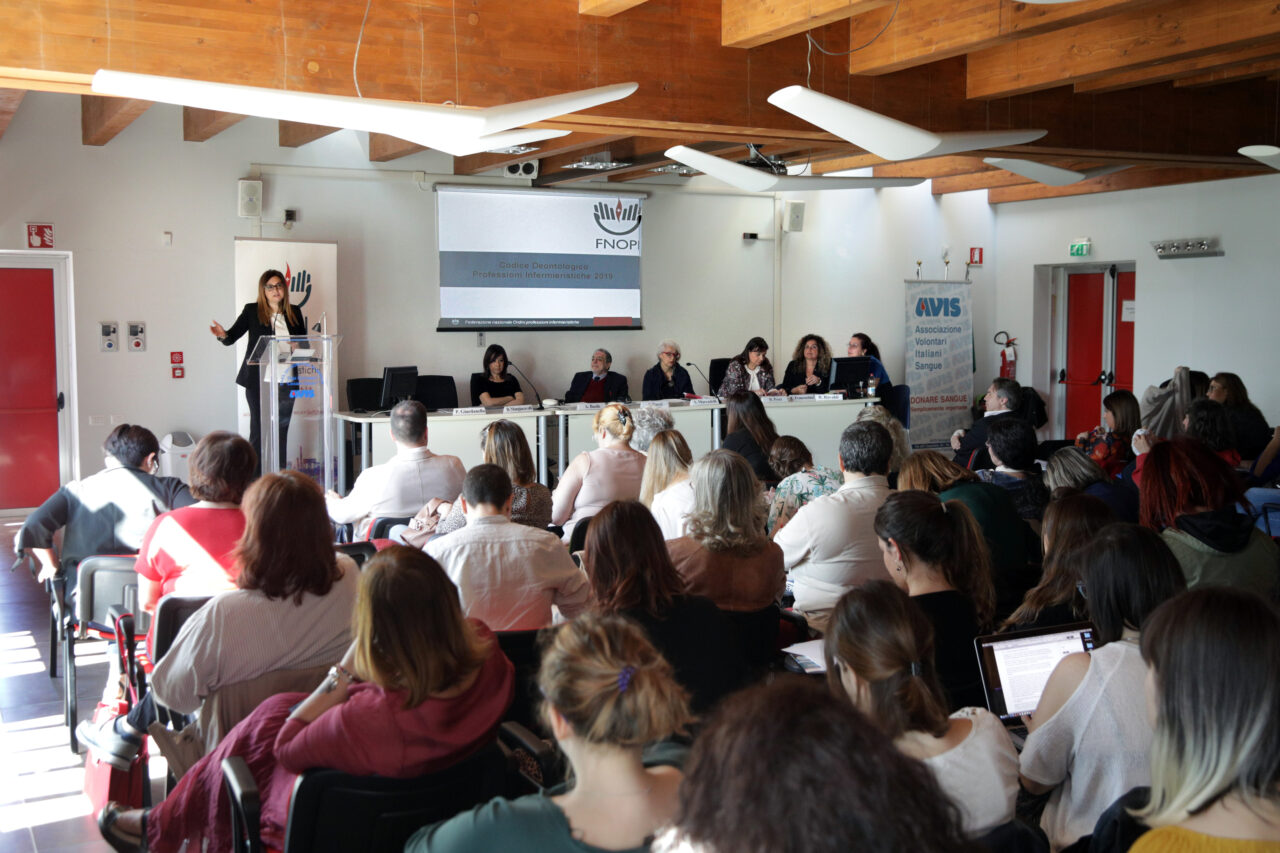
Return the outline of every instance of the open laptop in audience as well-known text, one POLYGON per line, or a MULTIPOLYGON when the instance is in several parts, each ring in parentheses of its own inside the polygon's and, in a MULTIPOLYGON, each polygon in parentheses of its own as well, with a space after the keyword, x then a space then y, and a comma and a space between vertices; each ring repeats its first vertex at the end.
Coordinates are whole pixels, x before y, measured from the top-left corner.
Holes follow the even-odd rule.
POLYGON ((974 640, 988 708, 1006 724, 1017 747, 1021 749, 1028 731, 1021 718, 1030 715, 1035 711, 1048 678, 1061 659, 1069 654, 1082 651, 1089 652, 1095 647, 1094 628, 1088 621, 1064 625, 981 636, 974 640))

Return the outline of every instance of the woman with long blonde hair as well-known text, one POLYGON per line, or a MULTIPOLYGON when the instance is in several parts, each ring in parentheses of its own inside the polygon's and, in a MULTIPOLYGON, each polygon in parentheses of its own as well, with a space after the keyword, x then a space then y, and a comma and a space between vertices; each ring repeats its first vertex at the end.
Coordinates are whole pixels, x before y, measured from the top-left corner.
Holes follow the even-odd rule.
POLYGON ((656 435, 650 445, 641 486, 640 502, 649 508, 662 531, 664 539, 677 539, 684 533, 685 521, 694 506, 694 494, 689 472, 692 461, 692 454, 682 434, 675 430, 664 430, 656 435))

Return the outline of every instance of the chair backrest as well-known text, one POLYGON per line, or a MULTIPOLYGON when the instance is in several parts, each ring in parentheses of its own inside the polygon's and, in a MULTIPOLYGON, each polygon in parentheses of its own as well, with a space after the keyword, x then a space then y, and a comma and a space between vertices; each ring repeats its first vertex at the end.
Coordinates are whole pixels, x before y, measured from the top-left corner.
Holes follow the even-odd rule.
POLYGON ((506 719, 513 720, 528 728, 539 728, 537 717, 537 695, 536 678, 540 663, 540 651, 537 644, 539 629, 516 631, 500 631, 494 633, 500 648, 514 666, 514 696, 506 719))
POLYGON ((731 358, 714 358, 709 361, 708 378, 710 385, 709 393, 712 395, 718 395, 719 389, 723 383, 727 368, 731 358))
POLYGON ((399 525, 407 525, 412 519, 411 515, 410 517, 378 517, 374 519, 370 527, 368 540, 381 539, 387 539, 393 526, 399 525))
POLYGON ((584 549, 587 529, 593 516, 580 519, 575 522, 570 538, 568 549, 570 553, 575 553, 584 549))
POLYGON ((445 819, 503 794, 507 760, 496 743, 490 743, 472 756, 443 771, 409 779, 396 779, 374 776, 355 776, 335 770, 321 769, 305 771, 295 783, 285 831, 284 853, 347 853, 354 850, 381 853, 403 850, 408 837, 420 828, 445 819))
POLYGON ((371 412, 379 409, 381 394, 382 378, 352 378, 347 380, 347 405, 350 410, 371 412))
POLYGON ((361 541, 349 543, 339 543, 334 546, 337 552, 351 557, 358 567, 362 568, 369 558, 376 554, 377 550, 373 543, 368 541, 361 541))
POLYGON ((76 620, 82 627, 91 626, 99 630, 113 630, 109 612, 111 607, 119 605, 131 611, 136 607, 138 582, 135 566, 136 555, 116 556, 94 555, 81 560, 77 567, 78 577, 76 600, 76 620))
POLYGON ((780 609, 774 604, 761 610, 745 612, 723 611, 735 628, 738 636, 738 644, 749 666, 757 669, 767 666, 778 657, 777 642, 780 624, 780 609))
POLYGON ((267 698, 285 692, 311 692, 327 674, 330 667, 326 665, 301 669, 271 671, 252 679, 225 685, 206 698, 199 711, 199 724, 207 752, 211 751, 226 733, 267 698))
POLYGON ((470 390, 471 406, 477 406, 481 405, 479 395, 483 385, 484 373, 480 372, 471 373, 470 382, 470 390))
POLYGON ((211 599, 211 596, 189 596, 169 594, 162 597, 156 606, 154 620, 154 628, 152 632, 152 650, 153 662, 159 661, 171 646, 173 641, 183 624, 198 610, 211 599))
POLYGON ((453 376, 437 375, 418 375, 414 398, 423 404, 428 410, 451 409, 458 406, 457 388, 453 376))
POLYGON ((899 420, 905 429, 910 429, 910 386, 905 384, 892 385, 884 394, 882 398, 882 403, 895 418, 899 420))

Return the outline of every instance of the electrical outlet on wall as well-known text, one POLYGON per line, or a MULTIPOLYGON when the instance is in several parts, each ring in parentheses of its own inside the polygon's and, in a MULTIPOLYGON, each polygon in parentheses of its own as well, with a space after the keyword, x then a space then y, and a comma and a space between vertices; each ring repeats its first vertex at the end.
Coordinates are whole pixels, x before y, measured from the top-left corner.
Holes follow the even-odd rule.
POLYGON ((477 347, 482 348, 486 346, 485 339, 485 332, 477 332, 477 347))

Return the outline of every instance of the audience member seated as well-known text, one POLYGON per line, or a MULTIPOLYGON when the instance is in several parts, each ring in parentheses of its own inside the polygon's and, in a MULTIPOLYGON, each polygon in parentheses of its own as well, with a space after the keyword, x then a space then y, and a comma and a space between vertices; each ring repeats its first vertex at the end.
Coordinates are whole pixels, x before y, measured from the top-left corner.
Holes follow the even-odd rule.
POLYGON ((68 593, 76 587, 78 563, 86 557, 101 554, 136 554, 149 527, 159 514, 195 502, 185 484, 177 478, 155 476, 159 445, 154 435, 144 427, 124 423, 113 429, 103 444, 105 470, 62 486, 25 520, 14 543, 16 552, 32 554, 41 565, 37 580, 41 582, 64 575, 68 593), (64 528, 60 555, 54 555, 54 533, 64 528))
POLYGON ((639 498, 646 456, 630 447, 630 440, 635 428, 630 409, 615 402, 596 412, 592 423, 597 449, 581 453, 572 460, 552 495, 552 523, 564 526, 564 542, 571 540, 573 527, 580 520, 592 516, 612 500, 633 500, 639 498))
MULTIPOLYGON (((1018 630, 1048 627, 1085 621, 1087 617, 1085 602, 1078 589, 1082 586, 1078 562, 1078 552, 1105 528, 1116 520, 1109 508, 1099 499, 1085 493, 1071 493, 1054 499, 1047 508, 1043 519, 1042 538, 1044 553, 1043 574, 1039 583, 1027 593, 1022 603, 1003 623, 1001 630, 1018 630)), ((1074 448, 1066 448, 1058 452, 1071 451, 1090 464, 1094 464, 1074 448)))
POLYGON ((456 591, 438 565, 421 551, 394 545, 371 558, 363 573, 355 614, 354 642, 312 694, 284 693, 266 700, 184 775, 163 803, 149 810, 122 811, 110 802, 98 818, 103 835, 116 850, 178 851, 231 849, 228 820, 229 804, 222 781, 221 762, 231 755, 244 757, 261 794, 261 836, 266 848, 282 849, 291 792, 297 775, 311 768, 330 768, 353 774, 406 778, 442 770, 469 755, 491 738, 513 696, 513 668, 484 624, 462 618, 456 591))
MULTIPOLYGON (((1258 514, 1256 525, 1260 530, 1271 531, 1273 535, 1280 535, 1280 506, 1276 506, 1280 501, 1280 426, 1277 426, 1271 440, 1255 462, 1253 482, 1258 484, 1246 490, 1245 496, 1249 506, 1256 509, 1258 514)), ((1246 511, 1242 504, 1237 507, 1242 512, 1246 511)))
POLYGON ((667 430, 674 429, 674 420, 668 410, 660 407, 643 406, 631 408, 631 412, 634 420, 635 428, 631 441, 632 448, 643 453, 648 453, 651 442, 658 433, 667 430))
POLYGON ((723 697, 742 686, 748 675, 747 661, 738 645, 736 628, 708 598, 687 593, 687 584, 674 567, 656 524, 640 502, 612 502, 590 521, 582 563, 590 580, 596 613, 620 614, 640 623, 659 652, 673 665, 676 680, 689 692, 692 711, 701 715, 723 697))
POLYGON ((782 388, 789 394, 813 394, 826 393, 829 386, 831 359, 832 355, 830 347, 822 337, 815 334, 808 334, 799 341, 785 370, 782 388))
POLYGON ((601 348, 593 352, 590 371, 576 372, 564 397, 566 403, 588 403, 599 402, 610 403, 616 401, 629 402, 628 383, 626 377, 611 370, 612 357, 608 350, 601 348))
POLYGON ((1138 499, 1136 491, 1108 477, 1098 464, 1077 447, 1064 447, 1054 452, 1048 460, 1043 481, 1052 496, 1059 489, 1075 490, 1099 499, 1106 504, 1117 520, 1135 524, 1138 519, 1138 499))
POLYGON ((142 610, 153 613, 160 598, 168 594, 189 595, 212 595, 234 589, 239 570, 234 553, 245 529, 245 517, 239 506, 244 494, 256 474, 257 456, 251 444, 240 436, 224 431, 215 431, 199 441, 189 459, 190 490, 197 503, 159 515, 145 534, 135 566, 139 579, 138 603, 142 610))
POLYGON ((512 491, 510 478, 500 466, 481 463, 467 472, 460 501, 468 519, 465 527, 449 535, 430 540, 424 550, 441 565, 457 588, 464 615, 482 621, 496 631, 532 630, 552 624, 552 604, 568 619, 585 610, 591 594, 586 578, 553 533, 510 521, 512 491))
POLYGON ((749 392, 758 396, 768 395, 786 395, 785 389, 777 388, 771 363, 767 357, 768 345, 763 338, 757 336, 751 338, 740 353, 732 358, 727 366, 725 375, 717 394, 722 399, 738 392, 749 392))
MULTIPOLYGON (((1241 465, 1241 455, 1238 449, 1234 426, 1225 407, 1211 398, 1203 397, 1194 400, 1189 404, 1182 420, 1182 436, 1198 440, 1215 453, 1231 468, 1236 469, 1241 465)), ((1134 445, 1138 452, 1130 477, 1135 485, 1140 487, 1143 473, 1150 449, 1156 444, 1148 435, 1140 435, 1134 439, 1134 445)))
POLYGON ((124 716, 96 724, 86 720, 77 727, 77 736, 101 759, 124 771, 138 751, 148 726, 156 720, 156 701, 179 713, 196 713, 206 698, 223 686, 248 680, 274 670, 304 669, 338 662, 351 641, 351 623, 359 572, 353 560, 335 553, 321 490, 313 479, 293 469, 259 478, 246 491, 243 503, 246 528, 234 555, 239 569, 236 590, 217 595, 183 624, 166 655, 155 664, 148 693, 124 716))
POLYGON ((1031 522, 1036 529, 1050 498, 1035 460, 1036 442, 1035 432, 1027 422, 1011 417, 991 423, 988 430, 987 448, 995 468, 976 471, 979 478, 1008 490, 1020 517, 1031 522))
POLYGON ((1168 439, 1182 434, 1182 420, 1187 407, 1191 401, 1206 395, 1209 383, 1208 375, 1199 371, 1193 371, 1184 366, 1175 367, 1174 376, 1157 386, 1149 386, 1145 391, 1140 402, 1141 425, 1155 437, 1168 439))
POLYGON ((390 414, 390 432, 397 450, 396 455, 388 462, 372 466, 361 472, 349 494, 344 498, 331 490, 326 496, 329 517, 336 523, 353 523, 356 538, 367 538, 368 528, 376 517, 412 517, 433 498, 451 502, 457 497, 466 470, 456 456, 434 454, 428 448, 427 410, 421 402, 410 400, 395 404, 390 414))
POLYGON ((1133 455, 1130 445, 1134 432, 1141 426, 1139 405, 1137 399, 1130 391, 1119 389, 1103 397, 1104 415, 1104 424, 1090 431, 1080 433, 1075 440, 1076 447, 1081 449, 1111 477, 1118 475, 1133 455))
POLYGON ((794 609, 802 614, 814 630, 824 630, 829 613, 839 598, 850 589, 871 580, 888 578, 874 528, 876 513, 891 493, 885 477, 893 448, 890 433, 877 423, 853 423, 842 432, 839 448, 839 463, 844 482, 835 493, 817 498, 800 508, 788 524, 773 539, 782 550, 786 568, 790 572, 795 600, 794 609))
POLYGON ((1132 524, 1111 524, 1080 551, 1078 563, 1096 645, 1092 652, 1079 652, 1064 657, 1051 674, 1034 714, 1027 722, 1029 734, 1020 757, 1022 786, 1035 795, 1052 792, 1039 822, 1056 852, 1090 833, 1102 812, 1122 793, 1150 781, 1147 758, 1152 738, 1151 723, 1142 705, 1146 670, 1139 651, 1139 630, 1154 609, 1186 588, 1174 556, 1155 533, 1132 524))
POLYGON ((867 334, 859 332, 852 335, 847 346, 847 357, 869 357, 871 361, 871 378, 876 380, 878 390, 886 388, 891 384, 889 376, 883 364, 879 348, 867 334))
POLYGON ((764 530, 765 509, 762 502, 760 484, 744 459, 733 451, 718 449, 697 460, 690 469, 695 496, 694 510, 688 517, 685 536, 666 542, 675 568, 686 580, 690 594, 707 596, 722 610, 748 612, 760 610, 780 600, 785 588, 785 576, 782 550, 769 540, 764 530))
POLYGON ((524 396, 517 379, 509 375, 507 353, 501 345, 491 344, 486 350, 483 357, 482 372, 471 376, 471 396, 474 404, 488 407, 525 404, 524 396))
POLYGON ((1249 517, 1236 513, 1236 505, 1243 500, 1243 490, 1239 476, 1203 443, 1189 437, 1158 443, 1148 454, 1143 476, 1140 507, 1142 524, 1159 534, 1177 558, 1188 586, 1219 585, 1245 588, 1272 599, 1280 588, 1280 550, 1270 538, 1254 527, 1249 517))
POLYGON ((1010 493, 998 486, 981 481, 976 473, 964 468, 932 450, 923 450, 910 455, 903 465, 898 484, 899 490, 921 490, 936 494, 942 502, 959 501, 969 508, 980 527, 989 550, 992 580, 996 596, 995 614, 998 619, 1006 616, 1020 605, 1024 595, 1039 579, 1040 553, 1035 532, 1019 516, 1010 493))
POLYGON ((799 438, 787 435, 776 439, 769 455, 769 464, 779 482, 773 493, 765 529, 774 537, 787 524, 800 508, 815 499, 834 492, 843 484, 843 478, 839 472, 822 466, 815 465, 810 451, 799 438))
POLYGON ((1153 828, 1129 848, 1135 853, 1159 853, 1163 851, 1256 851, 1280 849, 1280 714, 1280 618, 1275 610, 1248 593, 1223 589, 1192 590, 1155 610, 1142 636, 1142 657, 1149 667, 1148 715, 1156 721, 1151 756, 1151 789, 1147 804, 1134 817, 1153 828))
POLYGON ((972 641, 991 626, 994 603, 987 548, 975 519, 964 504, 955 500, 943 502, 933 495, 919 490, 891 494, 876 514, 874 524, 885 564, 894 582, 911 596, 932 623, 935 637, 935 665, 946 696, 949 713, 968 706, 982 707, 986 701, 972 641))
POLYGON ((848 853, 852 851, 923 851, 953 853, 974 849, 963 837, 960 814, 924 764, 906 756, 875 725, 849 703, 813 681, 796 676, 783 676, 768 684, 746 690, 721 705, 695 743, 689 759, 674 826, 658 838, 651 849, 656 853, 848 853))
POLYGON ((680 346, 669 338, 660 342, 657 356, 658 362, 644 374, 642 388, 642 400, 682 399, 687 395, 693 395, 694 391, 689 373, 679 362, 682 356, 680 346))
POLYGON ((767 459, 778 436, 775 426, 767 414, 758 396, 744 391, 729 394, 724 400, 727 416, 726 435, 721 448, 735 452, 744 457, 761 482, 771 485, 778 481, 767 459))
POLYGON ((687 517, 694 510, 694 494, 689 472, 692 461, 692 454, 681 433, 675 430, 666 430, 657 434, 650 445, 641 485, 640 502, 649 508, 661 531, 664 539, 677 539, 684 535, 687 517))
MULTIPOLYGON (((537 481, 537 469, 524 432, 514 421, 499 419, 488 424, 480 431, 480 443, 483 454, 483 462, 504 468, 512 482, 512 504, 510 516, 513 522, 544 530, 551 524, 552 508, 551 490, 537 481)), ((454 501, 437 507, 435 513, 441 518, 433 531, 438 535, 445 535, 466 525, 466 516, 459 501, 454 501)), ((407 544, 418 544, 409 540, 407 544)))
POLYGON ((879 424, 888 430, 893 441, 893 452, 890 458, 887 479, 891 488, 896 488, 898 476, 904 462, 912 453, 910 441, 903 424, 883 405, 872 405, 858 409, 854 422, 864 422, 871 421, 879 424))
POLYGON ((964 707, 949 716, 934 664, 934 630, 922 611, 892 581, 872 581, 845 594, 834 608, 825 643, 828 682, 834 694, 847 697, 853 705, 875 722, 903 753, 926 764, 933 772, 944 793, 960 808, 965 833, 975 838, 1013 820, 1018 788, 1018 755, 1001 720, 983 707, 964 707))
POLYGON ((1233 426, 1238 449, 1242 459, 1253 460, 1261 453, 1271 437, 1272 429, 1261 411, 1250 400, 1244 384, 1237 374, 1221 371, 1211 378, 1206 395, 1210 399, 1220 403, 1226 408, 1228 416, 1233 426))
POLYGON ((405 853, 490 853, 494 851, 535 850, 545 853, 579 853, 592 850, 647 852, 653 833, 673 820, 679 801, 680 771, 670 766, 646 767, 642 759, 642 747, 679 731, 689 722, 685 693, 672 676, 672 667, 650 643, 639 626, 623 617, 586 615, 556 629, 544 651, 538 679, 548 724, 571 767, 571 782, 554 789, 513 800, 499 798, 416 833, 406 844, 405 853))
POLYGON ((954 459, 956 463, 972 470, 994 468, 986 445, 990 425, 997 420, 1009 420, 1018 418, 1016 412, 1021 402, 1022 387, 1015 380, 1003 377, 998 377, 992 381, 982 400, 985 411, 983 417, 979 419, 967 430, 956 430, 951 437, 951 447, 955 452, 954 459))

